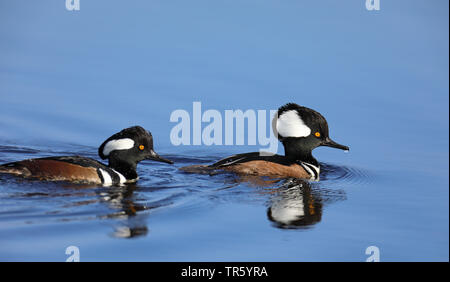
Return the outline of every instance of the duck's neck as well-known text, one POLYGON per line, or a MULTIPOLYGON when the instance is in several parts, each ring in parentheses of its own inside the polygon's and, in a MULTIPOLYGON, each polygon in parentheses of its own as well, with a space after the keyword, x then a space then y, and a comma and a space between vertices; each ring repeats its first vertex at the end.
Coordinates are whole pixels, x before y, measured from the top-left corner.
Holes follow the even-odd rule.
POLYGON ((109 159, 109 167, 115 170, 121 174, 128 180, 133 180, 137 179, 138 176, 136 171, 137 165, 137 164, 124 161, 122 161, 114 159, 109 159))
POLYGON ((313 165, 317 167, 319 167, 319 163, 318 162, 312 155, 312 150, 308 150, 301 147, 295 144, 290 144, 290 142, 283 142, 284 147, 285 151, 285 156, 290 159, 294 161, 299 161, 308 163, 313 165))

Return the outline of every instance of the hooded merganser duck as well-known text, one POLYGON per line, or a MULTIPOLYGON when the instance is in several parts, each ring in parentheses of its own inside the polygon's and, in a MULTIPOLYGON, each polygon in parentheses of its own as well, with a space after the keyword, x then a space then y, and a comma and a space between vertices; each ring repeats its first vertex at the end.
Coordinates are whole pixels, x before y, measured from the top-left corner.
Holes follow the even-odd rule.
POLYGON ((259 152, 239 154, 228 157, 208 166, 202 165, 197 165, 180 168, 186 172, 199 173, 210 172, 216 170, 221 170, 230 171, 238 174, 279 177, 288 177, 315 180, 319 180, 320 168, 318 161, 312 155, 312 150, 320 146, 326 146, 340 149, 348 151, 349 147, 337 143, 329 138, 329 131, 327 122, 321 114, 311 109, 300 106, 294 103, 288 103, 278 109, 277 113, 272 123, 274 132, 284 147, 285 155, 263 155, 259 152))
POLYGON ((136 182, 138 178, 136 170, 137 165, 140 161, 148 159, 172 164, 173 162, 159 156, 153 149, 153 138, 150 132, 139 126, 134 126, 123 130, 111 136, 99 147, 98 152, 101 159, 108 159, 110 165, 106 165, 93 159, 79 156, 62 156, 31 159, 0 165, 0 173, 4 173, 50 181, 68 181, 82 183, 88 183, 108 185, 136 182))

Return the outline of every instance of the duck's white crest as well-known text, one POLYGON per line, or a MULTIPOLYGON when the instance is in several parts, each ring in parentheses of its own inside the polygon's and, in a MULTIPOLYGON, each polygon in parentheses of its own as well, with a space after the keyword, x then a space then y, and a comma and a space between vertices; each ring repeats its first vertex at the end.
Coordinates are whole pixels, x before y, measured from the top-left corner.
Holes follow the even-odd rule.
POLYGON ((276 126, 276 130, 280 136, 285 137, 305 137, 310 135, 311 130, 303 121, 299 115, 296 110, 292 110, 282 113, 277 119, 276 126))
POLYGON ((135 143, 133 139, 128 138, 124 138, 122 139, 112 140, 110 141, 104 146, 103 151, 103 155, 105 156, 109 156, 110 152, 114 151, 115 150, 124 150, 133 148, 135 143))

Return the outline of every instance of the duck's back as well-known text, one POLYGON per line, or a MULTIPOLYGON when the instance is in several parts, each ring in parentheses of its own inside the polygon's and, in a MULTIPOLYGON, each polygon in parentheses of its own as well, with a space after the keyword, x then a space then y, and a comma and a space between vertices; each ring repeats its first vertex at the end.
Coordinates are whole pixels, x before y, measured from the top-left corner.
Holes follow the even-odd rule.
POLYGON ((210 173, 216 170, 223 170, 245 175, 254 175, 263 176, 282 177, 305 178, 309 179, 311 176, 303 167, 296 162, 280 155, 262 155, 258 152, 253 152, 251 153, 238 154, 223 159, 211 165, 197 165, 180 168, 184 171, 192 173, 210 173))
POLYGON ((0 165, 0 173, 6 173, 26 177, 35 178, 43 180, 58 181, 67 181, 91 183, 102 183, 101 170, 108 173, 111 169, 99 162, 95 160, 78 156, 62 156, 60 157, 52 157, 31 159, 0 165))

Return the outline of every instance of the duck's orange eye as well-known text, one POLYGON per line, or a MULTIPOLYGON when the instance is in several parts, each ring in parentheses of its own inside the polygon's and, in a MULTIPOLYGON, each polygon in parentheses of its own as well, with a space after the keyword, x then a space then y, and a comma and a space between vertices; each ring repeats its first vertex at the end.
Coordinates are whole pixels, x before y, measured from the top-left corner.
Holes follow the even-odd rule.
POLYGON ((321 136, 320 132, 316 132, 315 135, 316 137, 320 137, 321 136))
POLYGON ((144 148, 144 145, 140 145, 139 148, 140 150, 144 150, 145 146, 144 148))

